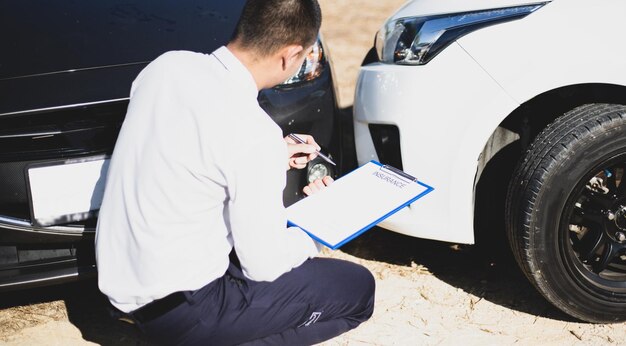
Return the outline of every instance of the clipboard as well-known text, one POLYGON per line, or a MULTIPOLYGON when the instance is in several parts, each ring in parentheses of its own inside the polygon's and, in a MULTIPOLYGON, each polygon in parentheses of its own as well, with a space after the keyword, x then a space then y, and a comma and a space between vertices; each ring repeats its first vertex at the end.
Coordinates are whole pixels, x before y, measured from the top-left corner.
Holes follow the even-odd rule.
POLYGON ((433 191, 434 188, 418 180, 412 176, 396 168, 375 161, 371 161, 337 180, 327 188, 292 205, 286 209, 287 213, 288 225, 300 228, 316 241, 334 250, 339 248, 368 230, 395 213, 433 191))

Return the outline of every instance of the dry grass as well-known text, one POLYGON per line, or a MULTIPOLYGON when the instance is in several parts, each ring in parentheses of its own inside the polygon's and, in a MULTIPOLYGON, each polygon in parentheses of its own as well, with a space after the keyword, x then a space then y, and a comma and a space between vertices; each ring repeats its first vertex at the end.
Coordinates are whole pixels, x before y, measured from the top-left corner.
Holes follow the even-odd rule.
POLYGON ((68 317, 65 305, 63 301, 54 301, 47 303, 40 303, 13 307, 2 310, 0 314, 0 340, 6 341, 8 337, 17 333, 26 328, 53 321, 67 320, 68 317))

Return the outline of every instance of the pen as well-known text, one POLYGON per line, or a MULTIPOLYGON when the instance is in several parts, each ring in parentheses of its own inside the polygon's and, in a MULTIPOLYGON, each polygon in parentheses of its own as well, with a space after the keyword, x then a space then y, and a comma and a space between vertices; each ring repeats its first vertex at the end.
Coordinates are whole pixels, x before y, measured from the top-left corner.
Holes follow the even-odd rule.
MULTIPOLYGON (((316 152, 318 156, 319 156, 327 162, 331 164, 336 166, 336 164, 327 156, 322 153, 318 150, 316 152)), ((305 144, 307 144, 306 141, 305 141, 296 135, 294 134, 289 134, 288 137, 292 139, 298 143, 305 144)))

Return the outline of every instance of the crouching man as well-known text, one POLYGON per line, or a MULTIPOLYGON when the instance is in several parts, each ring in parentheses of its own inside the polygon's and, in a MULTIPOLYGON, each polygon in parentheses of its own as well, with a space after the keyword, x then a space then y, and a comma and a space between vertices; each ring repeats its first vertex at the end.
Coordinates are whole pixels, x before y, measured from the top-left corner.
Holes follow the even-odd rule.
MULTIPOLYGON (((168 52, 147 66, 133 83, 128 111, 112 156, 96 233, 96 246, 100 288, 115 307, 127 315, 151 341, 163 344, 186 344, 225 345, 246 343, 295 345, 320 343, 356 327, 373 314, 375 281, 367 269, 349 262, 315 257, 320 247, 301 230, 286 227, 286 215, 282 200, 286 167, 303 168, 319 148, 312 137, 306 135, 307 144, 296 144, 282 137, 281 130, 259 106, 257 100, 258 90, 279 84, 297 72, 316 39, 321 23, 321 13, 317 0, 248 0, 232 41, 209 55, 184 51, 168 52), (228 256, 234 249, 240 263, 228 256)), ((307 191, 317 191, 321 186, 309 186, 307 191)))

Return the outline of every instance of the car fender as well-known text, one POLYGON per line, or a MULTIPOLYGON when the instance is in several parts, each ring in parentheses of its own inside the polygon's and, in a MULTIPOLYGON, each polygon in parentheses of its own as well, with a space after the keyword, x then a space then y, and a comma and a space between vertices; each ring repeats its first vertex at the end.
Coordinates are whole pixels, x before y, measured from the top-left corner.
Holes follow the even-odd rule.
MULTIPOLYGON (((497 82, 517 103, 523 103, 544 92, 571 85, 595 83, 626 85, 626 42, 623 38, 626 26, 623 16, 626 11, 626 2, 617 0, 598 1, 569 0, 552 2, 522 20, 485 28, 463 37, 458 42, 497 82)), ((500 114, 503 119, 508 114, 500 114)))

